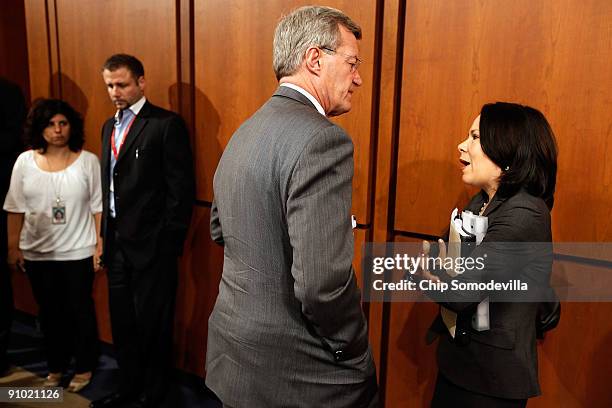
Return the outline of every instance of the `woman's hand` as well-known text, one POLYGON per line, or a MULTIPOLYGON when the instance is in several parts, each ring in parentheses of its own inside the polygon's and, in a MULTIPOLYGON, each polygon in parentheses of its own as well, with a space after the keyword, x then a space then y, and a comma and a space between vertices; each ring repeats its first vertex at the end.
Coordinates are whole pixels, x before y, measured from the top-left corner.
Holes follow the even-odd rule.
POLYGON ((19 246, 22 227, 24 222, 24 213, 16 213, 8 212, 7 217, 7 231, 8 245, 7 262, 11 271, 16 269, 21 272, 25 272, 25 265, 24 258, 19 246))
MULTIPOLYGON (((429 280, 435 282, 440 282, 439 277, 431 273, 427 268, 428 262, 423 263, 424 268, 419 268, 417 272, 423 279, 429 280)), ((428 257, 431 249, 431 244, 427 241, 424 240, 422 243, 422 251, 421 255, 423 258, 428 257)), ((439 238, 438 242, 439 248, 439 253, 438 257, 442 259, 446 258, 446 246, 443 240, 439 238)))
POLYGON ((103 243, 102 238, 99 238, 96 244, 96 245, 93 257, 94 271, 98 272, 103 269, 103 266, 101 260, 103 252, 103 243))
POLYGON ((23 273, 25 272, 25 263, 22 251, 17 248, 15 249, 10 249, 8 253, 7 260, 10 268, 14 270, 18 270, 23 273))

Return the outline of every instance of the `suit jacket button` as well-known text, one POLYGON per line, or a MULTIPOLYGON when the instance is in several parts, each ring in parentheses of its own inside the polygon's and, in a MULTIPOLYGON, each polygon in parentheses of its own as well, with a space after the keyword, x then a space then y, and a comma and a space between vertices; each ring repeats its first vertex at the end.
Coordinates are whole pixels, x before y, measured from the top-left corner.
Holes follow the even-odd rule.
POLYGON ((470 343, 470 336, 468 332, 466 330, 462 329, 457 332, 455 338, 455 343, 459 345, 464 346, 470 343))
POLYGON ((343 350, 338 350, 334 352, 334 357, 335 361, 342 361, 343 354, 343 350))

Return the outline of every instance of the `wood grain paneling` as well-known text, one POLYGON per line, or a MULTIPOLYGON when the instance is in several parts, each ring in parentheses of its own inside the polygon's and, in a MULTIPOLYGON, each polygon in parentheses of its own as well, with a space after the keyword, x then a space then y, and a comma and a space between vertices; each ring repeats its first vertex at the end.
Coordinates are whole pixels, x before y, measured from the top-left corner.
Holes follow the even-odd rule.
POLYGON ((13 289, 14 305, 16 309, 32 314, 38 314, 38 307, 36 302, 34 299, 29 280, 26 274, 19 272, 12 272, 11 274, 13 289))
POLYGON ((203 377, 204 373, 208 322, 208 318, 214 306, 218 292, 219 283, 222 271, 223 257, 223 248, 211 241, 209 230, 210 208, 195 207, 190 230, 186 242, 183 256, 180 261, 179 284, 177 295, 174 338, 175 342, 175 363, 177 367, 203 377))
POLYGON ((544 111, 557 135, 560 150, 558 188, 556 201, 554 231, 556 240, 609 240, 611 232, 612 174, 607 163, 612 151, 608 141, 612 127, 611 106, 607 84, 612 83, 612 73, 608 62, 612 55, 609 24, 612 19, 612 3, 604 0, 579 1, 575 0, 534 2, 523 0, 502 3, 469 1, 455 2, 421 0, 408 2, 404 56, 404 85, 402 89, 402 107, 395 229, 436 235, 446 226, 448 214, 455 204, 464 201, 465 195, 457 165, 457 145, 464 137, 483 103, 502 100, 527 104, 544 111), (592 221, 577 225, 564 222, 587 208, 592 221))
POLYGON ((108 288, 108 282, 107 271, 104 269, 95 274, 93 289, 92 294, 96 311, 96 318, 98 330, 98 335, 101 340, 108 343, 112 343, 112 336, 109 305, 108 288))
MULTIPOLYGON (((607 381, 612 374, 612 347, 612 322, 609 318, 612 308, 612 303, 564 303, 562 305, 562 317, 558 327, 546 335, 544 340, 538 341, 539 379, 543 395, 529 400, 529 407, 575 407, 610 406, 612 399, 607 381)), ((433 393, 437 372, 435 357, 436 344, 426 345, 424 338, 427 330, 437 313, 439 307, 432 303, 404 303, 398 302, 391 305, 386 384, 380 385, 385 387, 387 407, 428 407, 433 393)), ((586 275, 609 275, 612 271, 604 267, 579 265, 586 275)), ((555 273, 563 275, 562 269, 568 266, 565 262, 556 261, 554 267, 555 273)), ((420 242, 415 238, 397 237, 396 242, 420 242)))
MULTIPOLYGON (((544 341, 538 341, 540 381, 543 395, 529 401, 529 408, 558 407, 571 408, 604 407, 612 406, 612 397, 608 379, 612 377, 612 321, 609 317, 612 312, 612 303, 562 303, 562 318, 557 328, 546 335, 544 341)), ((608 270, 602 272, 610 274, 612 271, 608 270)))
POLYGON ((363 288, 363 272, 362 263, 364 252, 364 245, 367 241, 368 229, 353 229, 354 239, 354 249, 353 268, 354 266, 357 282, 360 288, 363 288))
POLYGON ((2 2, 2 11, 0 14, 0 56, 0 76, 5 78, 18 84, 21 88, 27 101, 29 98, 28 54, 27 44, 25 11, 24 6, 24 0, 6 0, 2 2))
POLYGON ((86 144, 85 148, 99 154, 100 150, 100 130, 104 121, 113 115, 115 110, 109 99, 101 74, 101 68, 106 58, 113 54, 121 52, 136 55, 144 65, 147 84, 145 94, 152 103, 165 108, 178 110, 178 106, 171 106, 171 91, 178 85, 177 50, 176 1, 169 0, 139 1, 125 1, 115 0, 109 1, 85 0, 77 2, 68 0, 57 0, 56 5, 60 72, 54 70, 51 75, 58 76, 62 91, 62 97, 80 111, 85 119, 86 144), (83 18, 83 10, 87 10, 87 14, 97 18, 83 18))
MULTIPOLYGON (((397 67, 402 62, 398 55, 398 50, 403 40, 403 30, 397 28, 403 26, 404 11, 402 2, 398 0, 387 0, 383 2, 381 37, 377 43, 379 49, 380 61, 376 61, 380 67, 378 116, 378 123, 374 178, 373 182, 372 227, 371 241, 380 243, 391 241, 393 227, 397 146, 396 118, 399 107, 397 98, 401 80, 397 67)), ((381 302, 370 302, 368 310, 369 336, 374 360, 377 367, 378 383, 385 384, 387 371, 386 352, 388 345, 386 341, 389 307, 381 302)), ((384 385, 380 392, 381 403, 386 400, 384 385)))
MULTIPOLYGON (((543 395, 529 400, 529 407, 577 407, 610 406, 612 399, 606 379, 612 375, 610 345, 612 341, 612 330, 608 317, 612 310, 611 303, 562 303, 562 319, 558 328, 547 334, 544 340, 538 341, 539 377, 543 395)), ((396 303, 391 306, 390 339, 387 367, 388 373, 385 388, 387 407, 428 407, 434 389, 437 370, 435 359, 436 344, 426 345, 423 338, 438 309, 436 305, 429 303, 396 303)))
MULTIPOLYGON (((271 96, 277 86, 272 67, 272 43, 274 30, 279 18, 294 8, 309 3, 305 1, 288 1, 270 0, 255 2, 233 0, 224 2, 204 1, 195 4, 195 77, 196 141, 197 192, 199 200, 212 201, 212 180, 217 163, 224 147, 235 130, 271 96)), ((360 42, 360 52, 366 62, 359 68, 364 84, 354 97, 352 111, 336 120, 350 134, 355 144, 355 169, 353 201, 353 210, 360 223, 367 224, 368 190, 368 175, 370 163, 370 134, 374 31, 376 2, 360 3, 340 1, 325 2, 327 5, 341 9, 362 26, 364 39, 360 42)))
MULTIPOLYGON (((541 110, 548 118, 556 134, 560 152, 557 190, 553 221, 554 238, 558 241, 610 241, 612 192, 609 187, 612 177, 608 158, 612 153, 608 141, 612 127, 610 89, 612 74, 607 62, 612 54, 612 4, 605 1, 546 1, 535 3, 519 0, 511 3, 477 2, 407 1, 402 82, 394 229, 409 233, 439 235, 447 228, 449 211, 455 206, 463 204, 474 191, 461 185, 456 146, 463 138, 483 103, 504 100, 531 105, 541 110)), ((609 406, 610 397, 604 377, 594 373, 610 372, 609 348, 610 344, 609 304, 564 304, 561 325, 539 347, 543 396, 530 401, 530 406, 609 406), (577 356, 600 355, 592 359, 577 356), (578 373, 588 373, 578 379, 578 373)), ((423 322, 414 311, 425 304, 410 305, 392 304, 389 318, 387 369, 385 386, 386 406, 427 406, 435 379, 434 348, 422 349, 423 322), (404 346, 410 332, 416 355, 404 346), (403 393, 402 388, 414 391, 414 395, 403 393)))
POLYGON ((28 45, 30 84, 30 91, 31 99, 35 100, 42 97, 51 97, 51 74, 52 72, 50 64, 47 12, 44 2, 37 0, 25 0, 26 22, 28 45))
MULTIPOLYGON (((388 353, 386 357, 386 382, 380 385, 385 389, 385 407, 428 407, 433 393, 437 371, 435 359, 436 344, 429 345, 425 344, 425 335, 438 310, 437 304, 429 302, 394 302, 390 304, 388 342, 388 353)), ((420 239, 399 236, 395 238, 395 242, 406 243, 420 242, 420 239)))
MULTIPOLYGON (((366 61, 359 70, 365 83, 353 98, 353 111, 335 120, 348 131, 355 143, 353 212, 364 229, 355 230, 355 268, 361 285, 362 243, 369 241, 413 241, 418 234, 440 235, 446 229, 451 208, 463 205, 474 191, 461 184, 456 148, 483 103, 504 100, 531 105, 543 111, 557 135, 560 150, 558 184, 553 220, 556 241, 612 241, 612 149, 609 142, 612 127, 610 91, 612 76, 608 61, 612 58, 612 3, 606 0, 555 0, 502 2, 423 0, 382 0, 367 2, 337 0, 324 3, 343 10, 362 26, 361 57, 366 61)), ((192 131, 199 205, 212 200, 212 178, 220 155, 235 129, 268 99, 277 85, 271 65, 273 31, 280 16, 307 1, 182 0, 124 1, 25 0, 31 97, 62 96, 85 115, 87 149, 100 153, 100 126, 113 112, 100 74, 101 64, 111 53, 126 52, 138 56, 145 64, 148 97, 153 103, 182 113, 192 131)), ((537 407, 612 405, 605 383, 611 371, 609 304, 574 304, 564 304, 561 325, 539 345, 542 396, 528 403, 537 407)), ((385 407, 428 407, 436 375, 435 346, 426 346, 423 337, 438 308, 432 303, 366 303, 371 339, 385 407)), ((204 375, 207 320, 215 301, 222 267, 222 249, 210 242, 208 230, 209 208, 197 207, 180 266, 175 327, 175 366, 198 375, 204 375)), ((111 341, 105 275, 97 275, 94 292, 101 339, 111 341)), ((35 313, 26 277, 13 276, 17 307, 35 313)))

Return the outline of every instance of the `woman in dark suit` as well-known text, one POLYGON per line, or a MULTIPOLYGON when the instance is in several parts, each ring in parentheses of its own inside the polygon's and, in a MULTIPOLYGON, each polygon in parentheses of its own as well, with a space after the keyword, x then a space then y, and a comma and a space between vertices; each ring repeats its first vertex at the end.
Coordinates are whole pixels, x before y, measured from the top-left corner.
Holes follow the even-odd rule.
MULTIPOLYGON (((549 291, 549 282, 552 264, 550 211, 552 207, 556 180, 557 150, 554 135, 545 117, 536 109, 515 104, 499 103, 484 105, 479 116, 474 120, 466 140, 458 146, 464 183, 482 189, 473 197, 466 210, 488 217, 488 229, 483 240, 470 255, 474 259, 486 255, 485 268, 477 273, 466 272, 453 278, 444 272, 435 275, 424 270, 424 277, 449 283, 454 279, 460 282, 479 282, 519 280, 527 284, 532 294, 537 290, 549 291)), ((446 294, 428 292, 442 307, 440 312, 446 312, 445 318, 440 314, 429 329, 429 340, 439 337, 437 356, 439 372, 431 407, 525 407, 528 398, 539 395, 536 340, 536 323, 538 303, 516 298, 502 300, 489 292, 451 290, 446 294), (492 299, 489 305, 489 329, 480 331, 475 329, 472 320, 479 302, 488 296, 492 299), (448 313, 456 318, 454 336, 450 335, 448 313)))

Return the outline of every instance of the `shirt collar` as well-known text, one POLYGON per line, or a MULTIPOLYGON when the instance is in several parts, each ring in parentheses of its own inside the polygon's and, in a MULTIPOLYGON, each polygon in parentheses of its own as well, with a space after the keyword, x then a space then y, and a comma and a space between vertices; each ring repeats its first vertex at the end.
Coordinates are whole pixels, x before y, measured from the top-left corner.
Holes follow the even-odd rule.
POLYGON ((296 85, 291 83, 286 82, 281 84, 280 85, 280 86, 284 86, 295 90, 305 96, 315 107, 318 112, 324 116, 326 116, 324 110, 322 106, 317 100, 317 99, 304 89, 299 86, 296 85))
MULTIPOLYGON (((128 107, 128 108, 134 115, 138 115, 142 108, 146 102, 146 97, 142 96, 137 102, 128 107)), ((119 111, 118 109, 115 115, 115 120, 118 121, 119 115, 119 111)))

